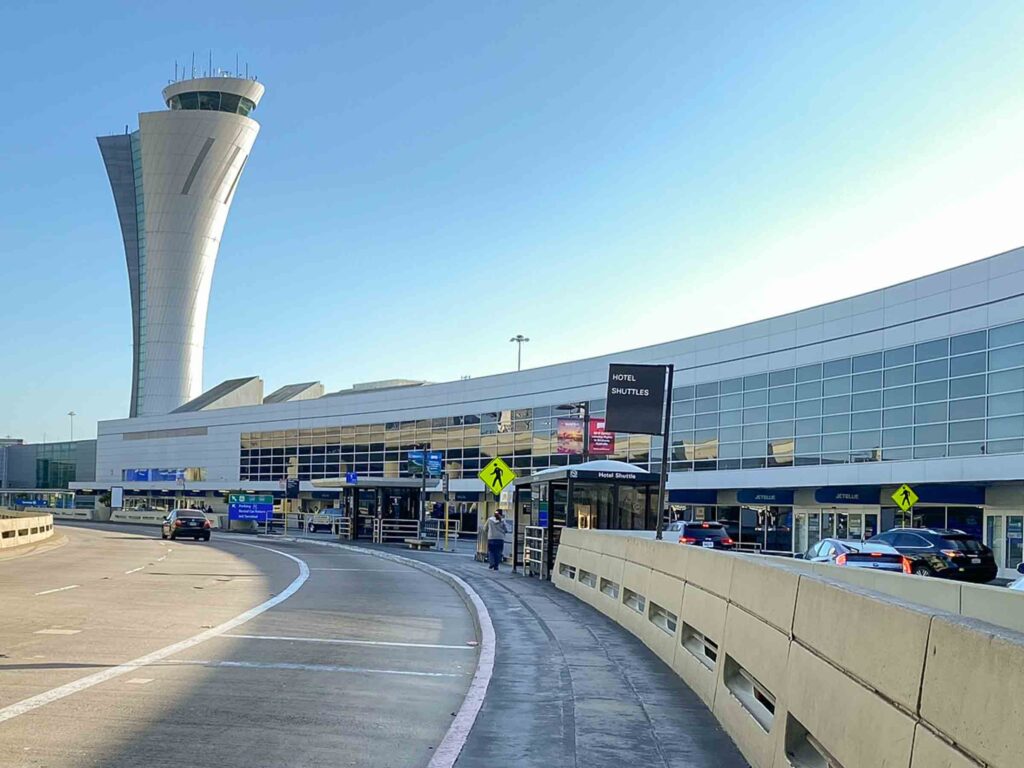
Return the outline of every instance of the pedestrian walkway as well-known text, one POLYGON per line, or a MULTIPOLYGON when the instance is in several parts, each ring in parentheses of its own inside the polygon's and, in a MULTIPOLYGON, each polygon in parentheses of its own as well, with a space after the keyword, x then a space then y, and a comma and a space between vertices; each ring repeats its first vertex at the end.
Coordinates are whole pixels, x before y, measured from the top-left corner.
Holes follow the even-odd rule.
POLYGON ((526 768, 629 766, 684 768, 739 768, 748 764, 702 702, 664 663, 628 632, 586 604, 540 580, 511 574, 507 566, 495 574, 485 564, 443 554, 405 552, 401 554, 436 565, 463 578, 478 592, 488 608, 496 635, 496 663, 487 696, 467 743, 456 765, 460 768, 509 765, 526 768))

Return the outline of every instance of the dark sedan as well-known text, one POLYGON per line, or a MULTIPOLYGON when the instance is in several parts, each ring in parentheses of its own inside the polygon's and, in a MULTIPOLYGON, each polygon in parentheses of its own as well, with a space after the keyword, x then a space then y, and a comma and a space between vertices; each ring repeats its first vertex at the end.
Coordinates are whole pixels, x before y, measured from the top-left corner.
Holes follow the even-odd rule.
POLYGON ((987 583, 996 577, 998 569, 992 551, 979 540, 962 531, 953 529, 896 528, 877 535, 869 541, 889 544, 912 561, 911 570, 914 575, 945 578, 978 583, 987 583))
POLYGON ((701 522, 679 521, 673 524, 673 528, 679 532, 678 543, 716 549, 733 550, 736 544, 729 535, 724 525, 717 522, 701 522))
POLYGON ((180 537, 190 537, 199 540, 210 541, 212 524, 201 511, 185 509, 175 509, 163 520, 161 535, 162 539, 174 540, 180 537))

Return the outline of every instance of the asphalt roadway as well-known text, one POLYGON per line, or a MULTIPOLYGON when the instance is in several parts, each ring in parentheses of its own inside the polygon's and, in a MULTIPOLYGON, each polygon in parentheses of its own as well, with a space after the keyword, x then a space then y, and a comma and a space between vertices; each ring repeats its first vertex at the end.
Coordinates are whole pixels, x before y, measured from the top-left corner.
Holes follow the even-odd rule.
POLYGON ((451 585, 407 565, 311 544, 215 535, 211 542, 161 541, 158 530, 131 526, 60 525, 55 543, 0 563, 0 766, 44 766, 52 768, 323 766, 426 766, 463 701, 478 662, 477 627, 464 601, 451 585))

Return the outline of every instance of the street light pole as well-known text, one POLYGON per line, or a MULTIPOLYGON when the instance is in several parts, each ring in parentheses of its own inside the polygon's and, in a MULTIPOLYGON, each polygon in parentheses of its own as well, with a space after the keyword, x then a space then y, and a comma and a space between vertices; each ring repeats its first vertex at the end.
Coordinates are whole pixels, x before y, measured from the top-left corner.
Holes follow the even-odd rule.
POLYGON ((530 339, 521 334, 518 334, 511 338, 510 342, 517 343, 517 371, 521 371, 521 356, 522 344, 530 341, 530 339))
POLYGON ((78 414, 72 410, 67 413, 70 418, 70 442, 74 442, 74 437, 73 424, 74 416, 78 414))

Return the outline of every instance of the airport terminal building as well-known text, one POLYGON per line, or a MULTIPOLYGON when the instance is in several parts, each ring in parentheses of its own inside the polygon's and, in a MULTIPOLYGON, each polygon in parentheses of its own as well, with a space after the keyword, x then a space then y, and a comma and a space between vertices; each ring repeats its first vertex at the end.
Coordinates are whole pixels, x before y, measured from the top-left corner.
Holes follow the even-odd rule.
MULTIPOLYGON (((502 457, 521 475, 582 461, 558 431, 585 401, 592 420, 602 419, 609 362, 675 364, 669 497, 673 515, 726 522, 742 546, 780 554, 800 552, 823 536, 858 537, 901 524, 960 528, 986 540, 1007 576, 1021 559, 1024 536, 1024 252, 1023 248, 866 294, 737 327, 606 356, 506 374, 442 383, 399 381, 329 393, 317 382, 287 385, 264 397, 262 380, 252 376, 223 383, 168 413, 99 423, 95 482, 72 484, 87 493, 123 486, 128 497, 206 496, 242 489, 278 493, 284 477, 299 479, 303 503, 329 503, 341 492, 322 487, 325 480, 365 485, 375 479, 395 479, 390 498, 368 501, 392 510, 414 510, 407 452, 424 447, 442 454, 454 502, 471 507, 495 503, 475 474, 494 456, 502 457), (921 499, 909 514, 898 509, 890 494, 906 482, 921 499)), ((661 438, 618 434, 602 442, 603 457, 660 470, 661 438)))

